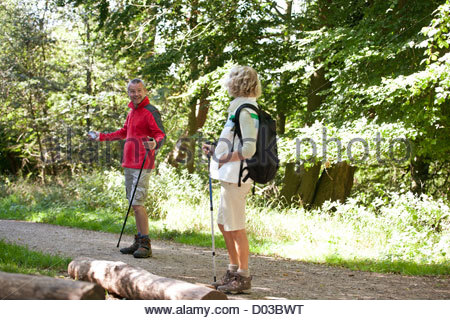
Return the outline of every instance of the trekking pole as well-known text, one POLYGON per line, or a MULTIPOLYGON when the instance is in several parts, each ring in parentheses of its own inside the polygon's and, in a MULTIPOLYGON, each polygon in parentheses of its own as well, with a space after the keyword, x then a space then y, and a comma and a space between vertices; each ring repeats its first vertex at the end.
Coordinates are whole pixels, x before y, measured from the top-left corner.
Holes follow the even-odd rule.
POLYGON ((211 217, 211 221, 212 239, 212 252, 213 262, 214 282, 216 282, 216 270, 215 251, 215 247, 214 226, 213 208, 212 189, 212 185, 210 169, 210 160, 211 156, 212 155, 208 154, 208 165, 209 185, 210 206, 211 217))
MULTIPOLYGON (((142 171, 148 154, 149 150, 146 149, 146 151, 142 165, 140 170, 138 176, 131 199, 125 219, 123 225, 120 235, 117 245, 117 249, 119 247, 122 235, 126 224, 127 220, 134 198, 139 181, 141 174, 142 171)), ((152 141, 153 139, 153 138, 149 140, 152 141)))

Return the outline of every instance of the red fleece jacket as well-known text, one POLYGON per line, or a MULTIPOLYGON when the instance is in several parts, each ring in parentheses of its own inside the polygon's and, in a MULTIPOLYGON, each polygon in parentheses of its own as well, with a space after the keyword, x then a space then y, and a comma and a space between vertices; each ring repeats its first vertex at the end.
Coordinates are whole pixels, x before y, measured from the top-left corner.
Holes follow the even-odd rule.
MULTIPOLYGON (((153 137, 157 143, 156 150, 161 147, 165 139, 165 133, 160 114, 158 110, 149 103, 148 97, 146 96, 136 109, 131 101, 127 106, 131 109, 128 114, 123 128, 111 133, 100 133, 99 141, 109 141, 126 139, 123 152, 122 167, 140 169, 146 152, 143 141, 147 141, 149 137, 153 137)), ((155 150, 150 150, 143 169, 154 169, 155 150)))

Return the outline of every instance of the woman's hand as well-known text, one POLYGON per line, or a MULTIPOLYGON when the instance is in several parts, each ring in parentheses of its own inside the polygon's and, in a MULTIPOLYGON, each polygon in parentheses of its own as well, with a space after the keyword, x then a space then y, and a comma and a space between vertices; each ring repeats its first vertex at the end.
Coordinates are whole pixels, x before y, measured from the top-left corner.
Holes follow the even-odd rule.
POLYGON ((202 148, 202 150, 206 156, 212 156, 214 154, 215 146, 211 144, 205 143, 203 143, 202 148))

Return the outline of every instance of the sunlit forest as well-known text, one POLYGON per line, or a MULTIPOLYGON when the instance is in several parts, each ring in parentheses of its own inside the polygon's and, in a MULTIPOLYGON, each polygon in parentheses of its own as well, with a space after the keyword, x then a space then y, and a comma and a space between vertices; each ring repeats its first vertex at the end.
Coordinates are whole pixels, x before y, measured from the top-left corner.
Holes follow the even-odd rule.
MULTIPOLYGON (((276 120, 280 166, 275 179, 268 184, 255 186, 255 195, 249 195, 247 221, 252 252, 308 261, 334 264, 358 269, 411 274, 449 274, 450 268, 450 120, 450 2, 441 0, 293 0, 289 1, 235 0, 226 1, 210 0, 0 0, 0 191, 0 218, 68 225, 81 228, 118 232, 126 209, 121 164, 123 142, 99 143, 85 139, 88 131, 112 132, 123 126, 128 110, 127 82, 137 77, 145 81, 150 101, 160 110, 168 138, 157 156, 157 167, 150 181, 149 210, 152 236, 192 244, 209 246, 208 162, 201 152, 201 142, 218 139, 231 98, 223 86, 223 78, 233 65, 251 65, 260 75, 263 92, 257 103, 276 120)), ((134 233, 130 222, 125 232, 134 233)))

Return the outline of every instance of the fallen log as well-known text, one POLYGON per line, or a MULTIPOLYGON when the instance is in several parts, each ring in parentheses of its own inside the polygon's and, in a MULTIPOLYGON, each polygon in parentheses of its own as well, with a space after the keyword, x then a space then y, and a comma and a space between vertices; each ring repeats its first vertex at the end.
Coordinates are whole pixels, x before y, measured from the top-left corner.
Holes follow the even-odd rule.
POLYGON ((95 299, 100 300, 105 300, 105 292, 103 288, 96 284, 87 282, 68 280, 43 276, 19 274, 0 272, 0 300, 91 300, 95 299))
POLYGON ((74 260, 69 264, 68 269, 69 274, 72 278, 96 283, 100 285, 108 291, 127 299, 162 300, 226 300, 227 296, 223 293, 205 286, 197 285, 174 279, 161 277, 153 274, 141 268, 131 266, 119 261, 115 262, 111 261, 98 260, 94 260, 87 258, 79 258, 74 260))

